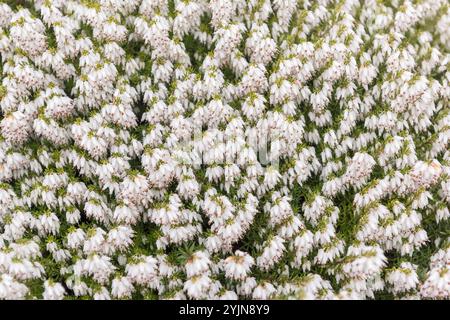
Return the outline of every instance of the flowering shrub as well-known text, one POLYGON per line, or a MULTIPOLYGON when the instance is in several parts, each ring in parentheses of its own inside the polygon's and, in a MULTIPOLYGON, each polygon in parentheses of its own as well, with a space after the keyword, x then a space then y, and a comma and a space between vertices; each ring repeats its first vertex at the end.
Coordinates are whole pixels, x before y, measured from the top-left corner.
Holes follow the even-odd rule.
POLYGON ((116 299, 283 299, 450 298, 450 110, 450 12, 447 0, 71 0, 7 1, 0 4, 1 106, 0 179, 0 298, 5 299, 116 299))

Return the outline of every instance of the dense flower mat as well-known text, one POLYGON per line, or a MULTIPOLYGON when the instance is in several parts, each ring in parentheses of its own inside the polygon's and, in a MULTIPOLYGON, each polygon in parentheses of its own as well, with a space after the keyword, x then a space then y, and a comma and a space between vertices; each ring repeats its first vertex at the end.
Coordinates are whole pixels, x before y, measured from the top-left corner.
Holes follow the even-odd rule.
POLYGON ((0 299, 117 299, 253 299, 450 298, 450 153, 449 148, 450 12, 447 0, 208 0, 45 0, 29 1, 11 0, 0 3, 1 106, 0 179, 0 299))

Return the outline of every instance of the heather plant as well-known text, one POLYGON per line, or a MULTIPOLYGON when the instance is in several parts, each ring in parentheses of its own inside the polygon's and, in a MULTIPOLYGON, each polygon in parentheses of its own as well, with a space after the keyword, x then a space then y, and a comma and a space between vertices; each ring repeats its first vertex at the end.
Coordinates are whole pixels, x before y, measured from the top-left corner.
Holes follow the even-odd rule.
POLYGON ((0 299, 450 299, 450 85, 450 6, 445 0, 5 0, 0 2, 0 299))

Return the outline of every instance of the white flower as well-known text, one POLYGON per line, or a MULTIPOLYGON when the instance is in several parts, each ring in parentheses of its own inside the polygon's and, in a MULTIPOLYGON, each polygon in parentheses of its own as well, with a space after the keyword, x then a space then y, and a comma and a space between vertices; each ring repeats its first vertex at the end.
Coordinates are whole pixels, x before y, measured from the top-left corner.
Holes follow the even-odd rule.
POLYGON ((154 280, 158 273, 158 263, 156 259, 150 256, 145 257, 144 255, 140 257, 136 257, 132 263, 128 263, 125 268, 128 278, 133 282, 140 285, 148 285, 154 280))
POLYGON ((188 278, 192 278, 191 277, 200 275, 207 272, 209 268, 211 262, 207 253, 203 251, 197 251, 189 257, 188 261, 187 261, 185 266, 186 270, 186 274, 188 278))
POLYGON ((450 96, 450 13, 446 1, 344 1, 248 0, 168 0, 30 1, 0 2, 0 299, 58 299, 62 298, 129 299, 136 297, 170 299, 372 299, 388 295, 398 299, 449 299, 449 239, 444 237, 450 215, 450 117, 448 103, 450 96))
POLYGON ((112 284, 111 296, 121 299, 126 298, 130 298, 134 290, 134 288, 130 281, 127 277, 119 277, 121 278, 117 278, 113 279, 112 284))
POLYGON ((256 287, 253 291, 252 297, 253 299, 262 300, 266 300, 271 298, 276 291, 275 287, 270 283, 268 282, 264 282, 256 287))
POLYGON ((257 266, 263 270, 267 270, 271 268, 275 264, 279 261, 285 251, 284 240, 278 236, 275 236, 272 240, 267 243, 262 253, 256 260, 257 266))
POLYGON ((44 282, 44 289, 43 298, 47 300, 61 300, 63 299, 66 292, 62 285, 59 283, 54 283, 48 280, 44 282))
POLYGON ((230 256, 225 259, 224 264, 225 274, 228 278, 236 280, 242 280, 246 278, 250 270, 254 263, 254 259, 247 253, 237 250, 233 256, 230 256))
POLYGON ((387 276, 387 282, 393 286, 392 291, 395 293, 408 291, 415 288, 419 283, 418 276, 416 272, 417 266, 413 265, 409 263, 401 263, 399 267, 391 271, 387 276))
POLYGON ((448 299, 450 292, 450 287, 449 282, 450 272, 447 265, 446 267, 432 269, 427 275, 427 278, 421 288, 420 291, 421 296, 425 298, 431 298, 448 299))

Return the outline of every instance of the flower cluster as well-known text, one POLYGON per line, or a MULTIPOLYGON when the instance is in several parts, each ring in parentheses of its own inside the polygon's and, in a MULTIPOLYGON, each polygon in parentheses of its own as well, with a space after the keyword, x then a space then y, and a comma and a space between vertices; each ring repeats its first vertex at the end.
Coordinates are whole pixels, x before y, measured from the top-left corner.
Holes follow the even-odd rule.
POLYGON ((363 299, 384 298, 407 299, 450 299, 450 6, 446 0, 42 0, 4 1, 0 5, 0 299, 363 299))

